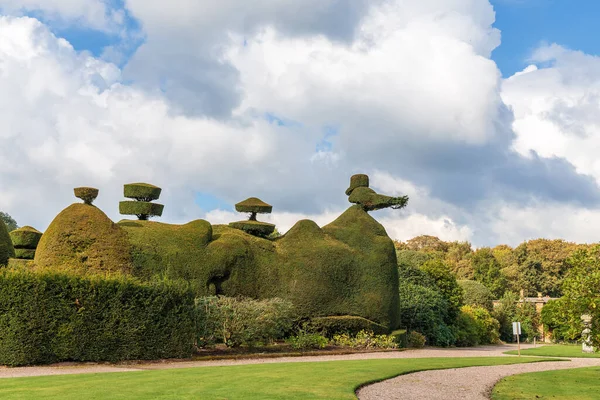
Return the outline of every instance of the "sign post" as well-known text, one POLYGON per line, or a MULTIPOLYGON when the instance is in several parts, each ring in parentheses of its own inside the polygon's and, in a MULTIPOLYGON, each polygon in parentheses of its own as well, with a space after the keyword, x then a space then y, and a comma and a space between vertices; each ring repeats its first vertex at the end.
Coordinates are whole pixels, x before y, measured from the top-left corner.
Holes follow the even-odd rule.
POLYGON ((520 341, 521 327, 521 323, 519 322, 513 322, 512 324, 513 330, 513 334, 516 335, 517 339, 518 349, 518 355, 520 358, 520 341))

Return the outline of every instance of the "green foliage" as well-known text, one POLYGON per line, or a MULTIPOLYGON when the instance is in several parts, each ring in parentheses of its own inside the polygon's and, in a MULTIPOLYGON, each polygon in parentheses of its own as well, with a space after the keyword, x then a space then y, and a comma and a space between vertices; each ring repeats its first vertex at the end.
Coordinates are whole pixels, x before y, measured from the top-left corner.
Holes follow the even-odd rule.
POLYGON ((43 234, 31 226, 26 226, 21 228, 14 230, 9 233, 11 240, 13 244, 16 249, 36 249, 43 234))
POLYGON ((130 246, 125 232, 115 224, 100 210, 94 206, 78 203, 68 207, 56 216, 42 237, 37 248, 35 258, 36 266, 42 269, 66 269, 73 272, 90 273, 127 273, 131 271, 131 261, 130 246))
POLYGON ((120 201, 119 204, 119 213, 122 215, 136 215, 139 220, 147 220, 151 217, 157 216, 161 216, 164 209, 164 205, 160 204, 141 201, 120 201))
POLYGON ((16 229, 18 229, 18 225, 16 221, 7 213, 0 211, 0 221, 2 221, 5 223, 7 231, 10 232, 16 229))
POLYGON ((455 344, 459 347, 471 347, 479 344, 479 334, 480 334, 476 320, 472 314, 465 312, 460 312, 457 318, 454 326, 455 344))
POLYGON ((535 304, 519 301, 519 296, 510 292, 506 292, 504 296, 500 299, 498 304, 494 309, 492 315, 500 324, 500 339, 507 342, 513 341, 512 322, 521 322, 521 332, 522 330, 521 340, 526 341, 532 341, 534 337, 539 338, 539 333, 538 329, 540 322, 540 318, 535 308, 535 304))
MULTIPOLYGON (((415 277, 419 275, 416 271, 420 272, 419 268, 426 262, 430 260, 435 258, 435 255, 429 252, 423 252, 412 250, 397 250, 397 259, 400 277, 405 279, 415 277)), ((422 273, 421 277, 427 276, 427 273, 422 273)))
POLYGON ((293 349, 305 350, 308 349, 322 349, 326 347, 329 343, 329 339, 326 337, 318 333, 309 332, 301 330, 294 336, 289 337, 286 341, 293 349))
POLYGON ((162 189, 156 186, 150 184, 144 183, 133 183, 129 184, 124 184, 124 197, 134 199, 138 201, 145 202, 150 202, 159 199, 162 189))
POLYGON ((407 337, 406 341, 407 343, 407 347, 412 348, 421 348, 425 347, 426 339, 424 335, 420 333, 415 331, 412 331, 407 333, 407 337))
POLYGON ((461 280, 457 282, 464 292, 463 297, 465 306, 466 305, 483 307, 489 311, 492 311, 493 307, 493 303, 494 297, 492 293, 486 286, 479 282, 470 280, 461 280))
POLYGON ((417 331, 423 333, 429 340, 431 344, 442 345, 448 345, 452 343, 443 343, 446 338, 437 334, 444 333, 437 327, 444 326, 447 319, 448 309, 448 303, 441 293, 434 289, 411 283, 405 283, 401 282, 399 286, 400 312, 400 325, 410 331, 417 331))
POLYGON ((541 322, 544 324, 545 328, 552 331, 552 338, 555 342, 570 341, 578 340, 581 336, 581 331, 579 322, 577 322, 573 328, 570 319, 567 300, 563 298, 548 301, 541 310, 541 322))
POLYGON ((349 201, 352 203, 357 204, 365 211, 373 211, 388 208, 399 209, 405 207, 408 202, 408 196, 394 197, 387 196, 378 194, 373 190, 367 187, 358 187, 352 191, 349 197, 349 201))
POLYGON ((348 197, 351 194, 353 190, 359 187, 369 187, 369 179, 368 175, 364 174, 356 174, 352 176, 351 177, 351 181, 350 186, 345 192, 348 197))
POLYGON ((458 284, 456 279, 446 264, 441 259, 434 259, 427 262, 421 266, 421 270, 425 272, 433 279, 440 294, 445 298, 448 303, 448 310, 447 315, 444 320, 447 324, 451 324, 459 313, 460 308, 463 304, 463 290, 458 284))
POLYGON ((489 248, 482 248, 473 253, 471 260, 475 280, 480 282, 490 289, 490 290, 496 298, 501 297, 505 292, 507 284, 506 278, 501 271, 500 263, 495 258, 491 249, 489 248))
POLYGON ((4 266, 7 265, 9 258, 13 258, 15 254, 13 245, 5 224, 3 220, 0 220, 0 266, 4 266))
POLYGON ((495 344, 499 342, 499 332, 500 324, 495 318, 494 319, 488 310, 484 308, 475 306, 463 306, 461 309, 461 313, 465 313, 472 317, 472 321, 474 321, 475 327, 475 331, 477 335, 477 344, 495 344))
POLYGON ((233 222, 229 224, 230 227, 241 230, 251 235, 261 237, 267 237, 272 234, 275 230, 275 225, 258 221, 247 220, 249 221, 243 221, 233 222))
POLYGON ((437 253, 442 254, 448 251, 449 247, 449 243, 445 242, 434 236, 428 235, 420 235, 409 240, 403 244, 402 249, 405 250, 410 250, 428 253, 437 253))
POLYGON ((360 349, 373 349, 377 348, 384 349, 391 349, 399 347, 394 337, 390 335, 375 335, 372 331, 362 330, 353 336, 345 333, 334 335, 332 341, 335 346, 348 347, 360 349))
POLYGON ((19 248, 15 249, 15 258, 20 259, 33 260, 35 256, 35 252, 37 252, 33 249, 28 249, 19 248))
POLYGON ((564 334, 571 338, 580 336, 583 327, 581 316, 586 313, 592 317, 591 334, 591 339, 593 346, 600 347, 600 245, 596 245, 591 248, 578 250, 567 260, 571 269, 563 284, 564 295, 560 302, 561 322, 564 334))
POLYGON ((235 207, 236 211, 240 212, 255 213, 253 214, 260 213, 267 213, 267 214, 272 212, 272 206, 255 197, 251 197, 241 202, 236 204, 235 207))
POLYGON ((374 332, 377 334, 383 334, 390 331, 387 327, 361 317, 353 316, 333 316, 329 317, 317 317, 313 318, 305 325, 305 329, 314 332, 318 332, 327 337, 332 337, 336 334, 347 333, 351 335, 355 335, 359 332, 364 330, 374 332))
POLYGON ((62 361, 116 361, 132 359, 154 359, 174 357, 188 357, 192 354, 194 317, 192 293, 182 284, 162 282, 150 284, 141 284, 129 279, 106 279, 98 277, 86 278, 51 272, 36 273, 32 272, 5 270, 0 273, 0 364, 11 366, 50 363, 62 361))
POLYGON ((74 196, 83 200, 85 204, 90 205, 91 205, 96 198, 97 198, 99 191, 98 189, 89 187, 77 187, 79 188, 74 188, 74 196))
POLYGON ((216 343, 223 343, 230 347, 247 346, 251 347, 261 344, 268 344, 274 340, 283 338, 291 329, 295 318, 295 312, 291 303, 282 299, 257 300, 241 298, 219 297, 206 297, 196 299, 197 325, 196 331, 197 337, 197 346, 202 347, 212 345, 216 343))

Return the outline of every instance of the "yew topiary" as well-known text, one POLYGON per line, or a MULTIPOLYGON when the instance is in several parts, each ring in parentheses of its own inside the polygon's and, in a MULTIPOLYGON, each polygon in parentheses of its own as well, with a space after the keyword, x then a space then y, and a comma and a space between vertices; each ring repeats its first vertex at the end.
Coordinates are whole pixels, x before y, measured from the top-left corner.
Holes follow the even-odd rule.
POLYGON ((351 176, 351 185, 346 191, 346 193, 349 197, 349 202, 359 205, 364 211, 373 211, 387 208, 398 209, 405 207, 408 201, 408 197, 406 196, 394 197, 378 194, 373 190, 369 188, 369 179, 367 175, 361 174, 351 176))
POLYGON ((275 225, 257 221, 256 218, 258 213, 267 214, 272 212, 272 206, 255 197, 251 197, 235 205, 236 210, 239 212, 245 212, 250 213, 249 220, 247 221, 243 221, 233 222, 229 224, 230 227, 241 230, 252 235, 262 237, 266 237, 275 231, 275 225))
POLYGON ((34 259, 36 249, 43 234, 31 226, 25 226, 9 233, 11 239, 15 250, 15 258, 22 259, 34 259))
POLYGON ((93 201, 97 198, 99 191, 98 189, 89 187, 77 187, 79 188, 74 188, 74 191, 75 197, 79 198, 83 200, 85 204, 92 205, 93 201))
POLYGON ((7 265, 9 258, 13 258, 15 254, 14 252, 14 248, 6 226, 3 220, 0 218, 0 266, 7 265))
POLYGON ((123 201, 119 203, 119 212, 123 215, 136 215, 139 220, 147 220, 151 217, 158 216, 162 216, 164 205, 150 202, 154 200, 157 200, 160 196, 162 189, 153 185, 145 183, 132 183, 124 185, 124 197, 134 199, 134 201, 123 201))

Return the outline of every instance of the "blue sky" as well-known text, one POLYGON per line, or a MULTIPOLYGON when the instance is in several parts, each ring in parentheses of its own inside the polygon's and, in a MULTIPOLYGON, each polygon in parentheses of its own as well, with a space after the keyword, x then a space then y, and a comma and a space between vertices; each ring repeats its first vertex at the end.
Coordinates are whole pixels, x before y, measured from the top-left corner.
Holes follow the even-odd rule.
MULTIPOLYGON (((600 42, 596 39, 600 34, 600 26, 597 19, 600 14, 600 1, 590 0, 490 0, 496 11, 496 27, 502 31, 502 44, 493 53, 492 57, 499 67, 504 77, 510 76, 528 65, 527 59, 535 48, 544 43, 555 43, 593 55, 600 54, 600 42)), ((97 56, 101 56, 105 46, 117 46, 122 44, 122 38, 117 34, 108 34, 80 27, 69 26, 65 29, 60 29, 55 32, 65 38, 78 50, 87 50, 97 56)), ((127 18, 127 27, 128 31, 139 31, 139 26, 133 18, 127 18)), ((134 52, 139 42, 128 46, 124 49, 126 57, 134 52)))
POLYGON ((580 50, 588 54, 596 55, 600 53, 600 43, 597 39, 600 34, 600 25, 597 20, 600 13, 600 1, 594 0, 490 0, 496 11, 496 21, 495 26, 502 31, 502 44, 494 52, 492 56, 505 77, 510 76, 528 65, 527 59, 535 48, 542 43, 556 43, 575 50, 580 50))

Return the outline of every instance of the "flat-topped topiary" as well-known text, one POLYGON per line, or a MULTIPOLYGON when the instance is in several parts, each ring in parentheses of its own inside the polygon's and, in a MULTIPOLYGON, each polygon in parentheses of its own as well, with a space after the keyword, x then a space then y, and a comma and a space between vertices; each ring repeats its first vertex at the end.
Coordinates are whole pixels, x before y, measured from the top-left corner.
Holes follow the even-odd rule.
POLYGON ((230 227, 241 230, 254 236, 265 237, 269 235, 275 231, 275 225, 257 221, 256 218, 258 213, 267 214, 272 212, 272 206, 255 197, 251 197, 235 205, 236 211, 250 213, 249 220, 243 221, 233 222, 229 224, 230 227))
POLYGON ((124 184, 124 197, 134 199, 138 201, 143 201, 148 202, 159 199, 162 189, 159 187, 146 183, 133 183, 129 184, 124 184))
POLYGON ((25 226, 9 233, 15 250, 15 258, 24 259, 34 259, 36 249, 43 234, 31 226, 25 226))
POLYGON ((74 188, 74 191, 75 197, 79 198, 83 200, 85 204, 91 205, 93 202, 97 197, 99 193, 99 190, 95 188, 87 187, 77 187, 79 188, 74 188))
POLYGON ((6 225, 2 219, 0 219, 0 266, 4 266, 7 265, 9 258, 14 257, 15 253, 13 244, 8 232, 6 225))
POLYGON ((133 215, 137 216, 139 220, 148 220, 150 217, 161 216, 164 209, 164 205, 150 202, 154 200, 157 200, 160 196, 162 189, 153 185, 145 183, 132 183, 124 185, 124 196, 128 198, 134 199, 134 201, 121 201, 119 204, 119 212, 123 215, 133 215))
POLYGON ((274 232, 276 226, 273 224, 256 221, 248 220, 250 221, 243 221, 233 222, 229 224, 230 227, 238 229, 255 236, 265 237, 269 235, 274 232))
POLYGON ((42 233, 36 229, 30 226, 24 226, 9 233, 13 244, 15 248, 30 249, 36 249, 40 240, 42 236, 42 233))

